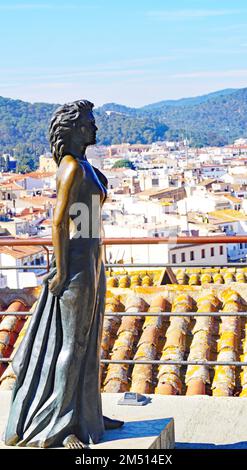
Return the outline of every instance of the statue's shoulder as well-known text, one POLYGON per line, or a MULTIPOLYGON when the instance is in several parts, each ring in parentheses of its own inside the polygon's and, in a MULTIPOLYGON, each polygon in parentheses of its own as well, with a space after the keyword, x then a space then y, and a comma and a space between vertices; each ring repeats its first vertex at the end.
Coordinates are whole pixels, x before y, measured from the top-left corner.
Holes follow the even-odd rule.
POLYGON ((81 178, 81 174, 78 173, 78 168, 80 167, 82 171, 83 176, 84 178, 85 172, 85 171, 74 157, 70 155, 67 155, 62 158, 61 162, 57 171, 56 177, 57 183, 58 185, 62 184, 63 185, 69 185, 69 187, 81 178))
POLYGON ((108 180, 106 176, 97 168, 93 166, 92 166, 99 179, 103 185, 107 188, 108 186, 108 180))

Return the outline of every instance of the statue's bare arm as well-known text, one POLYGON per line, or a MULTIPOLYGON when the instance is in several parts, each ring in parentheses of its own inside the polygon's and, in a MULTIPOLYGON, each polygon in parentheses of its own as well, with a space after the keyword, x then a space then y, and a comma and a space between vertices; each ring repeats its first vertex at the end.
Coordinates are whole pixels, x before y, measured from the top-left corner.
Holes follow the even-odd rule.
POLYGON ((68 257, 69 253, 69 222, 70 218, 69 211, 70 207, 77 199, 77 192, 82 180, 82 171, 77 162, 71 155, 66 155, 62 160, 57 173, 57 200, 53 215, 52 232, 52 238, 56 263, 57 272, 50 283, 49 288, 54 295, 60 295, 68 274, 68 267, 69 261, 68 257))

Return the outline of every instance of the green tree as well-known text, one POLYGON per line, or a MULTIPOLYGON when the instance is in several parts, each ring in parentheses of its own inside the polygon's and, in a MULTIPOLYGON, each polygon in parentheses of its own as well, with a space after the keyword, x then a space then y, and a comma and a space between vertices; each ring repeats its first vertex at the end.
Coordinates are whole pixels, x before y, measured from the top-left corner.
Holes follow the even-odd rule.
POLYGON ((14 153, 17 160, 17 171, 23 173, 31 172, 32 171, 36 169, 37 169, 39 163, 38 156, 35 152, 32 145, 19 144, 15 147, 15 151, 14 153))
POLYGON ((135 170, 135 166, 134 165, 130 160, 126 159, 123 159, 119 160, 114 164, 112 168, 127 168, 135 170))

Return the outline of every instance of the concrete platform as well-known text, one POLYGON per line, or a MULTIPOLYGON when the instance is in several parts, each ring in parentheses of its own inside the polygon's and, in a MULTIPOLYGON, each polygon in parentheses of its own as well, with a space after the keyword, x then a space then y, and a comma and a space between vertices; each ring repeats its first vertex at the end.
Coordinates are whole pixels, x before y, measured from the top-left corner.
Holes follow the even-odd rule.
MULTIPOLYGON (((212 448, 217 449, 226 448, 240 448, 247 449, 247 398, 241 397, 178 396, 150 395, 152 402, 143 407, 120 406, 116 403, 123 394, 103 394, 103 411, 108 417, 123 419, 126 423, 124 427, 117 431, 107 431, 104 443, 99 444, 94 448, 119 448, 123 449, 140 448, 149 448, 159 444, 159 436, 166 421, 173 418, 175 425, 175 448, 212 448)), ((0 428, 3 429, 7 418, 10 396, 10 392, 0 392, 0 428)), ((161 445, 173 447, 173 424, 171 420, 167 430, 168 442, 164 443, 163 435, 161 445)))
POLYGON ((162 418, 173 418, 175 425, 175 448, 203 448, 201 449, 212 448, 217 449, 240 448, 247 449, 247 398, 241 397, 214 397, 201 395, 195 396, 177 396, 149 395, 153 401, 144 407, 136 407, 120 406, 116 404, 122 394, 103 394, 103 400, 105 412, 109 413, 109 417, 114 417, 128 421, 135 422, 142 419, 145 413, 145 420, 154 420, 162 418))
MULTIPOLYGON (((155 403, 151 403, 145 406, 122 406, 116 404, 122 394, 103 394, 103 413, 107 416, 112 417, 118 417, 125 421, 125 425, 121 428, 116 430, 107 431, 102 442, 96 445, 90 445, 91 449, 173 449, 175 444, 174 429, 174 419, 162 416, 162 411, 155 417, 152 416, 152 409, 155 403)), ((6 424, 11 398, 11 393, 3 390, 0 394, 0 437, 1 439, 6 424)), ((7 447, 0 440, 0 449, 16 449, 21 450, 21 448, 15 447, 7 447)))

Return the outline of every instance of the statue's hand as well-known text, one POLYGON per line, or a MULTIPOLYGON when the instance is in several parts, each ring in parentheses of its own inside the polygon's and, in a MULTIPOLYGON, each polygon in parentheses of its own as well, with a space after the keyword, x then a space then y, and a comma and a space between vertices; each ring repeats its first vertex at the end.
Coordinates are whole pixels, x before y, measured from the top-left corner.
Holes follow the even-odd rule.
POLYGON ((49 289, 53 295, 57 296, 60 295, 61 292, 64 286, 66 280, 66 276, 58 274, 56 274, 51 280, 49 283, 49 289))

